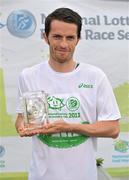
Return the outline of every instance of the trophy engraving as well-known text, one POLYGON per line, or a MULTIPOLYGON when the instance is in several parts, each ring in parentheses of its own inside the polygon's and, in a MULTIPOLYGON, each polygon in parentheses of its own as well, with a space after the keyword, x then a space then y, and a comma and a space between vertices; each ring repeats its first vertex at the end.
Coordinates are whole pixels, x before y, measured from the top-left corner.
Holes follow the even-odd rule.
POLYGON ((24 109, 24 118, 25 128, 28 130, 36 129, 41 128, 43 124, 47 123, 48 119, 48 111, 47 94, 43 91, 34 91, 32 92, 28 92, 24 93, 22 98, 24 109))

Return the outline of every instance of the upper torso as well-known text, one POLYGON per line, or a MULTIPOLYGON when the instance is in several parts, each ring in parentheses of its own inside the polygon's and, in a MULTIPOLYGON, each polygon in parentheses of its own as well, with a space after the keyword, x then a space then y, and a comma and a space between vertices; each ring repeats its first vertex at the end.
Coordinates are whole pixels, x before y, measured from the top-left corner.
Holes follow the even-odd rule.
MULTIPOLYGON (((93 123, 102 118, 107 116, 109 119, 109 115, 106 108, 104 104, 107 92, 101 98, 101 95, 103 88, 107 82, 105 84, 105 74, 99 69, 93 66, 81 63, 77 69, 69 73, 60 73, 53 71, 50 67, 47 62, 46 62, 25 70, 23 70, 21 78, 21 92, 42 90, 48 93, 49 95, 48 101, 49 105, 49 112, 50 122, 61 118, 70 123, 93 123), (104 105, 105 109, 101 110, 101 105, 104 105), (99 87, 102 86, 102 89, 99 87)), ((45 138, 42 134, 39 138, 38 136, 33 137, 33 149, 31 166, 30 171, 30 180, 43 180, 41 179, 50 180, 97 180, 96 164, 95 159, 95 138, 87 137, 78 134, 66 133, 62 133, 58 134, 55 134, 50 137, 45 138)), ((118 116, 117 107, 111 116, 112 117, 118 116)), ((110 105, 114 100, 111 99, 108 103, 110 105)))

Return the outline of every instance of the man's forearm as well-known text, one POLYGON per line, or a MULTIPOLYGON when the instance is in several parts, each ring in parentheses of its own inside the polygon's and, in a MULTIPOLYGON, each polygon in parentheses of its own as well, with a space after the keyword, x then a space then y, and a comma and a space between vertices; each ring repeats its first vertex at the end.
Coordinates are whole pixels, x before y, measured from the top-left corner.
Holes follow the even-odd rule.
POLYGON ((117 120, 113 121, 99 121, 93 124, 71 124, 70 131, 81 134, 86 135, 93 137, 107 137, 116 138, 118 135, 120 130, 119 129, 119 121, 117 120))

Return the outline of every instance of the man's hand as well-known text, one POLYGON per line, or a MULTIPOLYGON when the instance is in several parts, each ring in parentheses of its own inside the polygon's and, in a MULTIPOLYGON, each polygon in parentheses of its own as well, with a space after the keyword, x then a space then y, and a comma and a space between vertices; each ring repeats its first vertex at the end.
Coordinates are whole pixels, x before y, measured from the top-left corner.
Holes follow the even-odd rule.
POLYGON ((16 129, 18 133, 21 137, 32 136, 40 133, 40 129, 33 129, 33 128, 29 130, 27 129, 29 128, 25 127, 24 123, 23 116, 22 114, 18 114, 18 115, 15 125, 16 129))
POLYGON ((71 127, 69 123, 67 123, 63 120, 60 120, 56 121, 52 123, 48 123, 44 125, 43 124, 43 128, 39 130, 39 134, 53 134, 63 132, 67 132, 71 131, 70 128, 71 127))

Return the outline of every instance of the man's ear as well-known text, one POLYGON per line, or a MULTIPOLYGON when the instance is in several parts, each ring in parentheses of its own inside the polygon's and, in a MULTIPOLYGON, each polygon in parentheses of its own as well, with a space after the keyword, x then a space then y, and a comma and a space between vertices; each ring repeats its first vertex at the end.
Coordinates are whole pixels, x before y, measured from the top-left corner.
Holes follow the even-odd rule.
POLYGON ((47 35, 46 37, 46 33, 43 33, 43 38, 48 45, 49 43, 49 41, 47 35))

